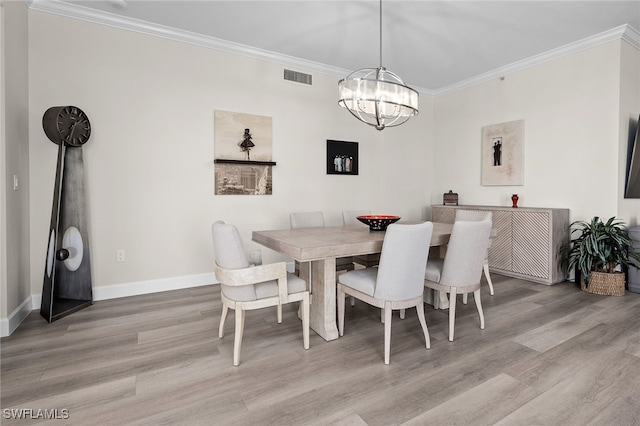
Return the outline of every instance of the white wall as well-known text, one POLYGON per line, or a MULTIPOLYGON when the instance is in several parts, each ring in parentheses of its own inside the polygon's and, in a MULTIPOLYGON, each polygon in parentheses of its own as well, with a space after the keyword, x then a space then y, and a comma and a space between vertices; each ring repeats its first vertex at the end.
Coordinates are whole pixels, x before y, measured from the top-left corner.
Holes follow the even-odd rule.
MULTIPOLYGON (((212 221, 220 219, 237 224, 249 250, 260 248, 249 240, 251 230, 287 228, 289 211, 323 210, 328 224, 341 225, 341 210, 367 208, 375 212, 398 214, 407 219, 423 219, 431 191, 431 138, 432 119, 430 99, 421 98, 423 112, 405 125, 380 132, 361 123, 337 105, 337 77, 313 74, 313 87, 283 81, 283 66, 181 43, 30 10, 30 45, 31 275, 31 292, 40 293, 52 197, 57 147, 46 138, 40 124, 43 112, 52 105, 77 105, 87 113, 92 125, 92 136, 83 148, 87 189, 94 295, 116 284, 146 283, 159 289, 163 279, 187 280, 199 275, 210 282, 213 258, 209 228, 212 221), (273 196, 215 196, 213 184, 214 169, 213 116, 216 109, 273 117, 273 196), (326 139, 359 141, 360 176, 325 175, 326 139), (126 263, 115 263, 116 249, 126 250, 126 263)), ((265 262, 281 258, 276 253, 263 249, 265 262)))
POLYGON ((29 211, 28 196, 29 192, 28 123, 28 24, 27 5, 23 2, 2 2, 1 42, 2 48, 2 121, 1 134, 2 189, 0 197, 2 214, 0 223, 2 243, 0 273, 0 335, 9 334, 31 310, 30 299, 31 291, 29 273, 29 211), (13 183, 13 175, 18 175, 19 188, 14 191, 13 183))
POLYGON ((508 75, 502 80, 498 79, 440 96, 435 100, 434 172, 435 180, 431 199, 433 203, 442 203, 442 193, 450 189, 458 192, 461 204, 511 205, 510 195, 518 192, 520 206, 570 208, 571 220, 584 220, 596 215, 607 217, 618 215, 618 200, 622 191, 619 187, 620 75, 620 41, 614 41, 518 72, 508 75), (525 119, 524 186, 481 186, 481 127, 519 119, 525 119))
POLYGON ((626 42, 621 42, 620 86, 619 157, 619 171, 618 176, 619 188, 618 215, 626 219, 630 226, 640 225, 640 199, 624 199, 624 195, 626 172, 626 164, 629 139, 635 137, 635 134, 630 135, 632 125, 637 123, 640 112, 640 51, 626 42))

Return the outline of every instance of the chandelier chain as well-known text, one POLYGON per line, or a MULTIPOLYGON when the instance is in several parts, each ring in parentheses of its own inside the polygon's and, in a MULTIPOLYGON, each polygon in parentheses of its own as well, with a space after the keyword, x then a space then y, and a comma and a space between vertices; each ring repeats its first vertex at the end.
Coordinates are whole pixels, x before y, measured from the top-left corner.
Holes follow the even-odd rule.
POLYGON ((382 36, 383 27, 382 18, 383 20, 382 13, 382 0, 380 0, 379 3, 379 47, 380 65, 379 65, 382 69, 383 59, 383 53, 382 49, 384 48, 382 46, 383 42, 383 34, 382 36))

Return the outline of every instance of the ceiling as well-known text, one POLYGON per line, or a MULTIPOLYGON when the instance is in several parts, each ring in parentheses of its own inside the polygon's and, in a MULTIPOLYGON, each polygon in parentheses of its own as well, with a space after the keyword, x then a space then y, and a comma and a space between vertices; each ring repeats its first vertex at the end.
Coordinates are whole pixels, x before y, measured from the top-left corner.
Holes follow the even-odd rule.
MULTIPOLYGON (((382 64, 388 69, 401 76, 407 84, 423 92, 438 92, 487 73, 498 73, 532 57, 541 57, 555 51, 567 51, 567 46, 579 46, 587 40, 602 40, 597 36, 628 23, 640 47, 640 1, 417 1, 385 0, 382 4, 383 45, 382 64)), ((283 63, 292 63, 318 70, 324 65, 337 72, 376 67, 380 64, 379 1, 320 1, 300 0, 278 1, 201 1, 106 0, 76 1, 28 0, 32 8, 64 10, 75 17, 90 16, 94 22, 106 17, 139 28, 157 28, 158 34, 183 33, 201 40, 210 38, 220 45, 220 40, 231 42, 239 49, 257 49, 283 63)))

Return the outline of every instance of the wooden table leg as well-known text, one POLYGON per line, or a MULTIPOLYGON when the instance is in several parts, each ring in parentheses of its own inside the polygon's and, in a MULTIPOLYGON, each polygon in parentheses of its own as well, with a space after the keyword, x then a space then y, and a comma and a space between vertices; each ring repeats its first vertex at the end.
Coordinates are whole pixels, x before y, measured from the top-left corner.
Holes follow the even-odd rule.
POLYGON ((300 277, 306 279, 309 277, 308 267, 311 266, 311 286, 310 327, 313 330, 327 341, 338 339, 338 333, 336 319, 336 262, 335 258, 329 258, 310 262, 305 262, 300 264, 300 277))

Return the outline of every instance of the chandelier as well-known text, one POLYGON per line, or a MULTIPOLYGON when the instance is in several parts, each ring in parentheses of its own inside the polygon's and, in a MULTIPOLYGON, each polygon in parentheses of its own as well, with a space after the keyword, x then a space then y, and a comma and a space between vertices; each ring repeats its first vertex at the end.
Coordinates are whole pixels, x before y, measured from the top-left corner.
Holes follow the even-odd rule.
POLYGON ((398 126, 406 122, 409 118, 418 114, 418 93, 409 87, 395 74, 382 66, 382 0, 380 0, 380 66, 376 68, 366 68, 355 71, 338 82, 339 96, 339 105, 348 109, 350 113, 363 122, 374 127, 378 130, 382 130, 386 127, 398 126))

